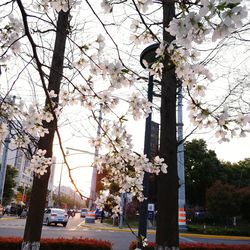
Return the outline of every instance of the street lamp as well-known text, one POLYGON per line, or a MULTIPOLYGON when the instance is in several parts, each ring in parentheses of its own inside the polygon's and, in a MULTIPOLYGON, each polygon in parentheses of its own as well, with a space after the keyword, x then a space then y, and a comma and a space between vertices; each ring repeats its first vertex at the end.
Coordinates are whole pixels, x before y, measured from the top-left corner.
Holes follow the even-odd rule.
MULTIPOLYGON (((145 171, 144 175, 143 184, 143 194, 146 199, 143 200, 140 204, 140 211, 139 222, 138 237, 142 237, 145 238, 147 237, 147 228, 148 206, 148 201, 147 199, 149 191, 149 173, 145 171)), ((156 43, 149 46, 143 50, 140 56, 140 62, 143 68, 146 68, 143 62, 145 60, 149 66, 149 69, 156 60, 156 50, 159 46, 159 43, 156 43)), ((145 130, 144 149, 144 153, 148 158, 150 161, 151 159, 150 145, 151 139, 151 129, 152 117, 151 112, 148 117, 146 119, 145 130)), ((154 76, 149 73, 148 86, 148 91, 147 95, 148 101, 152 103, 153 99, 153 77, 154 76)), ((144 249, 143 245, 142 244, 140 240, 139 244, 139 248, 144 249)))

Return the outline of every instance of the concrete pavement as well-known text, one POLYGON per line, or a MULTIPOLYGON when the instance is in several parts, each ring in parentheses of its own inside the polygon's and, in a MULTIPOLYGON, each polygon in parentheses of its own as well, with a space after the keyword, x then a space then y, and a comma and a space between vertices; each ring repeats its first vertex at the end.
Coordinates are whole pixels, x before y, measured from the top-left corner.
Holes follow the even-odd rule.
MULTIPOLYGON (((85 223, 85 219, 76 227, 79 228, 93 230, 99 230, 115 232, 132 232, 132 230, 135 234, 139 233, 137 228, 130 228, 124 225, 124 227, 120 228, 117 226, 112 225, 107 223, 101 223, 100 220, 95 220, 95 223, 85 223)), ((180 233, 180 236, 183 237, 203 238, 220 239, 225 239, 238 240, 249 241, 250 244, 250 237, 240 236, 236 236, 216 235, 194 234, 192 233, 180 233)), ((0 218, 0 220, 6 220, 4 221, 20 219, 16 216, 12 216, 4 215, 4 216, 0 218)), ((155 234, 155 229, 148 229, 147 232, 149 234, 155 234)))

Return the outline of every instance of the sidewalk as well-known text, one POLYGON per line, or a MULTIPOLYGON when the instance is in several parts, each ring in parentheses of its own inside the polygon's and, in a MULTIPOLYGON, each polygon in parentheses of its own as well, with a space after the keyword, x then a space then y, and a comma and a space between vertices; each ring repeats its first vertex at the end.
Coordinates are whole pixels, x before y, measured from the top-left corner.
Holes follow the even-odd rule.
MULTIPOLYGON (((115 226, 105 223, 100 223, 100 220, 95 220, 95 223, 85 223, 85 221, 84 221, 81 223, 80 223, 79 227, 88 229, 97 230, 113 231, 118 232, 131 232, 131 230, 125 225, 121 228, 117 227, 119 226, 115 226)), ((236 236, 216 235, 207 235, 203 234, 185 233, 180 233, 180 236, 183 237, 205 238, 229 239, 234 240, 246 240, 250 242, 250 237, 242 236, 236 236)), ((155 229, 148 229, 147 232, 149 234, 154 234, 156 233, 155 229)), ((137 233, 138 231, 138 229, 136 228, 132 228, 133 232, 137 233)))

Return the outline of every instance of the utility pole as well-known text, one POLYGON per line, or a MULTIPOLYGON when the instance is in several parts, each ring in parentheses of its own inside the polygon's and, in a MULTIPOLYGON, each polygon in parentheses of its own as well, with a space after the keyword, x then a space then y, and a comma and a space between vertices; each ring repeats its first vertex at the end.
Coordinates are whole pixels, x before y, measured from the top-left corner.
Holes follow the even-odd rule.
POLYGON ((178 89, 178 102, 177 111, 178 113, 177 118, 178 118, 177 122, 177 127, 178 147, 178 155, 177 153, 178 167, 179 187, 179 229, 182 230, 187 230, 186 225, 185 201, 185 180, 184 159, 184 153, 183 132, 183 118, 182 109, 183 105, 182 102, 183 98, 182 93, 182 86, 180 82, 180 85, 178 89))
MULTIPOLYGON (((97 169, 96 165, 93 165, 92 175, 91 184, 90 197, 89 204, 89 208, 90 210, 93 209, 94 202, 96 199, 96 189, 97 173, 97 169)), ((98 121, 97 134, 97 138, 99 138, 101 132, 102 114, 102 104, 100 104, 100 107, 98 121)), ((95 146, 95 150, 94 155, 95 159, 99 154, 99 147, 97 146, 95 146)))
POLYGON ((61 185, 62 175, 64 163, 63 161, 61 164, 60 179, 59 179, 58 194, 58 199, 59 205, 61 208, 61 185))

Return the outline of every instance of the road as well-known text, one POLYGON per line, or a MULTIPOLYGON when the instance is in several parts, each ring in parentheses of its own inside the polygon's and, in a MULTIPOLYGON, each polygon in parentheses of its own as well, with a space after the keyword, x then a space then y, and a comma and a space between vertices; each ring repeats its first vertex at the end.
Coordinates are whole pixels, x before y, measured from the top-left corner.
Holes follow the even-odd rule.
MULTIPOLYGON (((42 235, 43 238, 56 238, 60 237, 67 238, 80 238, 78 237, 87 238, 93 238, 98 239, 107 240, 113 243, 113 250, 128 250, 129 245, 135 238, 131 233, 126 230, 122 231, 115 228, 104 228, 103 225, 98 222, 95 223, 95 225, 85 226, 84 222, 82 226, 80 225, 85 219, 80 218, 78 213, 74 218, 70 218, 67 227, 65 228, 59 225, 57 226, 43 226, 42 235)), ((188 234, 181 234, 180 239, 181 242, 194 242, 213 243, 236 244, 249 244, 249 250, 250 248, 250 238, 226 237, 212 237, 196 236, 188 234)), ((25 224, 25 219, 21 219, 5 217, 6 218, 0 219, 0 236, 21 236, 22 238, 25 224)), ((155 233, 150 233, 148 237, 148 241, 154 241, 155 237, 155 233)))

